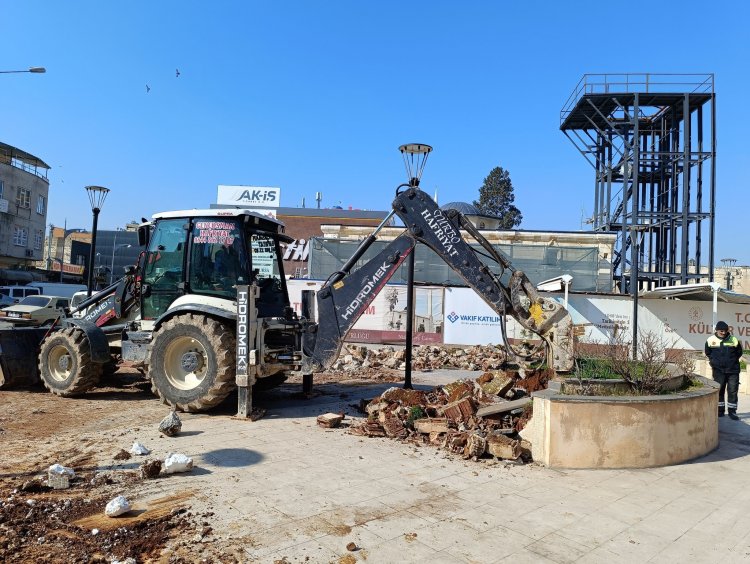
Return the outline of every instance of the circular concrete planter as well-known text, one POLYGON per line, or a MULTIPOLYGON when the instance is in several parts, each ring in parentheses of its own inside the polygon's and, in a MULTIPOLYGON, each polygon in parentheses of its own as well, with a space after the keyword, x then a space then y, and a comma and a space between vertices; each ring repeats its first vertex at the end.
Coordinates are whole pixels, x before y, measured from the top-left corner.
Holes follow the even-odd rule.
POLYGON ((703 383, 701 388, 655 396, 581 396, 561 394, 559 386, 533 393, 533 416, 522 435, 533 444, 532 453, 534 460, 554 468, 642 468, 678 464, 706 454, 718 447, 718 384, 705 378, 693 375, 694 379, 703 383))
MULTIPOLYGON (((577 386, 584 385, 592 392, 588 396, 600 395, 604 396, 621 395, 627 395, 630 389, 626 381, 622 379, 586 379, 566 378, 560 382, 560 386, 559 391, 564 394, 571 394, 575 395, 577 386)), ((667 376, 662 381, 662 391, 667 392, 673 392, 683 387, 686 377, 683 375, 667 376)))

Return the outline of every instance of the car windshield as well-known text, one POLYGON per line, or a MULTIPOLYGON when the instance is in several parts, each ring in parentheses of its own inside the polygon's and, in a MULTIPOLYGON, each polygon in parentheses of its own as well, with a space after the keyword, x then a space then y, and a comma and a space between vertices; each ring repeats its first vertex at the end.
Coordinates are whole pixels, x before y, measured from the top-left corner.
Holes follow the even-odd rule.
POLYGON ((35 296, 29 296, 20 301, 18 305, 42 307, 46 306, 49 303, 50 299, 49 297, 35 296))

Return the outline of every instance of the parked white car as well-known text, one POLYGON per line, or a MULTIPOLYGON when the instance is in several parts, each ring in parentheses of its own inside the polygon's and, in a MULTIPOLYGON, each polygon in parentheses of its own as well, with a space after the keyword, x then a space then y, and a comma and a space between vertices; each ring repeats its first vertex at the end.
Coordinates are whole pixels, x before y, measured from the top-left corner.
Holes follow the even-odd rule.
POLYGON ((52 324, 59 317, 65 315, 66 311, 70 303, 70 298, 55 296, 34 295, 26 297, 17 304, 0 310, 0 321, 5 321, 10 322, 16 325, 27 326, 39 326, 52 324))

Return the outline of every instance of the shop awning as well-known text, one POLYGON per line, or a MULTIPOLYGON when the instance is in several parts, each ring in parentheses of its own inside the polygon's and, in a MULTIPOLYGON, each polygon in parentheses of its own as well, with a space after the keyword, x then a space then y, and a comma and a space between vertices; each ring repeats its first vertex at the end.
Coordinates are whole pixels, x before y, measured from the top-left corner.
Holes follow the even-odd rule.
POLYGON ((709 283, 685 284, 659 288, 654 290, 639 292, 639 298, 650 299, 684 299, 704 301, 711 301, 716 300, 728 303, 745 304, 750 304, 750 295, 743 294, 722 288, 719 283, 709 283))

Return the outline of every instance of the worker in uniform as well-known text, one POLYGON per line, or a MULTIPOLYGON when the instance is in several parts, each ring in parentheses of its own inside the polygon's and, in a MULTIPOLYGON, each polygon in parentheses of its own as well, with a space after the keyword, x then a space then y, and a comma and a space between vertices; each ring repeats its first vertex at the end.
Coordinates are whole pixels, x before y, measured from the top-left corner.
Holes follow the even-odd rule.
POLYGON ((720 320, 716 325, 714 334, 707 339, 704 350, 712 368, 713 379, 720 384, 718 411, 718 416, 723 417, 727 408, 730 419, 735 420, 739 419, 736 413, 737 409, 740 365, 739 361, 743 353, 742 343, 736 337, 730 334, 728 324, 720 320), (725 404, 725 390, 727 394, 727 401, 725 404))

